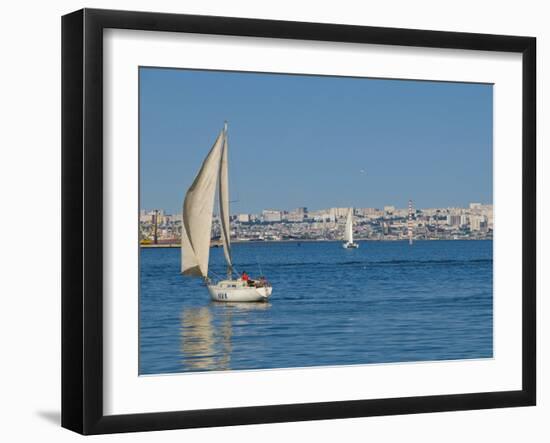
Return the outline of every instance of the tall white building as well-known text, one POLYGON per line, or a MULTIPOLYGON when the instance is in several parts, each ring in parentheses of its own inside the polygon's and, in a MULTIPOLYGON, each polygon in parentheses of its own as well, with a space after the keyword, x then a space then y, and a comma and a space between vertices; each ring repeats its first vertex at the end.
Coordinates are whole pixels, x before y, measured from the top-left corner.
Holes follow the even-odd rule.
POLYGON ((275 210, 263 210, 262 213, 263 221, 266 222, 281 222, 282 220, 282 215, 281 211, 275 210))
POLYGON ((461 225, 461 217, 460 215, 456 215, 450 214, 448 215, 447 216, 447 224, 451 226, 457 226, 461 225))
POLYGON ((247 223, 251 221, 251 219, 250 214, 238 214, 237 218, 238 222, 245 223, 247 223))

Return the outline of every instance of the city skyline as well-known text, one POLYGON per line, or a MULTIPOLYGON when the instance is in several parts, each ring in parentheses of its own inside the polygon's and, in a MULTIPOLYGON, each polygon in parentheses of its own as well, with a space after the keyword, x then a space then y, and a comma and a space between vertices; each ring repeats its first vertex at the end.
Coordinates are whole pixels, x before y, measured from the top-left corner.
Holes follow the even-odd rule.
POLYGON ((492 204, 492 85, 474 84, 241 73, 141 68, 140 73, 140 208, 162 207, 173 213, 181 212, 183 196, 225 120, 229 121, 230 196, 233 213, 257 213, 264 209, 307 207, 382 207, 389 201, 397 207, 405 207, 410 197, 421 207, 460 207, 474 201, 492 204))
MULTIPOLYGON (((407 239, 410 243, 414 240, 485 240, 492 239, 494 224, 492 205, 484 205, 478 202, 471 202, 467 208, 415 208, 412 200, 406 208, 398 208, 387 204, 383 209, 375 208, 354 208, 352 228, 355 236, 358 240, 400 240, 407 239)), ((230 215, 230 236, 233 241, 314 241, 341 240, 349 214, 349 208, 327 208, 311 211, 304 207, 300 207, 293 210, 264 210, 259 214, 240 213, 230 215)), ((140 212, 140 244, 145 247, 174 247, 180 244, 182 225, 181 214, 169 214, 162 210, 145 211, 140 212)), ((220 240, 221 230, 218 216, 213 219, 211 238, 214 243, 220 240)))
MULTIPOLYGON (((248 212, 230 211, 231 216, 237 216, 241 214, 259 215, 265 211, 279 211, 283 213, 288 213, 298 209, 304 208, 308 213, 324 211, 332 209, 347 209, 351 208, 355 210, 360 210, 371 209, 380 211, 384 211, 384 208, 392 207, 397 211, 404 211, 408 210, 408 200, 406 205, 401 207, 393 204, 386 204, 379 207, 369 206, 365 207, 353 206, 332 206, 320 208, 311 208, 307 206, 301 206, 280 208, 266 207, 254 212, 248 212)), ((414 211, 441 210, 464 209, 471 209, 471 205, 481 205, 481 207, 492 207, 494 204, 481 201, 471 201, 467 204, 462 206, 443 206, 439 207, 435 206, 421 207, 417 207, 413 205, 414 211)), ((180 208, 175 211, 160 207, 140 208, 140 214, 146 213, 150 213, 156 210, 168 215, 181 215, 182 208, 180 208)), ((214 215, 217 215, 217 210, 215 206, 214 211, 214 215)))

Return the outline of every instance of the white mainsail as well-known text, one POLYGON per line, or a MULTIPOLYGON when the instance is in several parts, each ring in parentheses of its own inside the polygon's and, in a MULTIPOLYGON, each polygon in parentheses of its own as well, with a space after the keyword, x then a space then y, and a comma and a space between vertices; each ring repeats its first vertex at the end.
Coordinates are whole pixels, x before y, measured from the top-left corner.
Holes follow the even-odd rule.
POLYGON ((182 255, 181 266, 181 272, 186 275, 207 277, 211 237, 211 230, 216 186, 220 172, 220 162, 225 142, 225 128, 220 133, 193 182, 186 194, 183 205, 182 218, 182 230, 181 251, 182 255))
POLYGON ((349 208, 347 216, 346 224, 345 229, 345 238, 346 242, 351 243, 353 243, 353 208, 349 208))
POLYGON ((219 187, 218 191, 219 197, 220 219, 221 231, 221 237, 224 253, 228 268, 228 274, 230 275, 232 271, 231 244, 230 239, 230 221, 229 202, 228 179, 228 153, 227 130, 227 125, 224 128, 224 140, 219 171, 219 187))

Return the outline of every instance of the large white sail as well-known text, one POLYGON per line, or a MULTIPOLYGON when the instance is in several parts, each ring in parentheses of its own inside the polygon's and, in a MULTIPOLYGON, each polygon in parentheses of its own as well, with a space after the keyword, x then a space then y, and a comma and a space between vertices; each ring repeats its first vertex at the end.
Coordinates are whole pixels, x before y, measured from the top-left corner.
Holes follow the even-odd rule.
POLYGON ((228 151, 227 130, 227 126, 224 127, 224 140, 219 172, 219 187, 218 191, 219 197, 221 236, 225 257, 228 267, 228 274, 230 274, 232 270, 231 245, 230 238, 230 219, 229 202, 228 179, 228 151))
POLYGON ((348 211, 345 229, 345 240, 350 243, 353 243, 353 208, 350 208, 348 211))
POLYGON ((187 193, 184 200, 182 215, 182 231, 181 250, 182 254, 181 271, 184 275, 199 276, 207 277, 208 269, 214 201, 218 176, 220 172, 220 164, 225 138, 225 131, 222 129, 187 193))

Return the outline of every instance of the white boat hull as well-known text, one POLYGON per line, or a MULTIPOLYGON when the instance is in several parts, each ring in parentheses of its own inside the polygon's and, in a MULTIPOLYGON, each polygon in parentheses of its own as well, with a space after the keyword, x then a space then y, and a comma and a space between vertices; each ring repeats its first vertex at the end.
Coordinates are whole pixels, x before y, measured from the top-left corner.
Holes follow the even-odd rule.
POLYGON ((226 281, 216 284, 208 284, 207 287, 213 301, 222 302, 266 302, 272 293, 272 286, 266 286, 260 287, 248 286, 247 284, 240 281, 226 281))
POLYGON ((359 247, 358 243, 346 242, 342 244, 342 247, 345 249, 354 249, 359 247))

